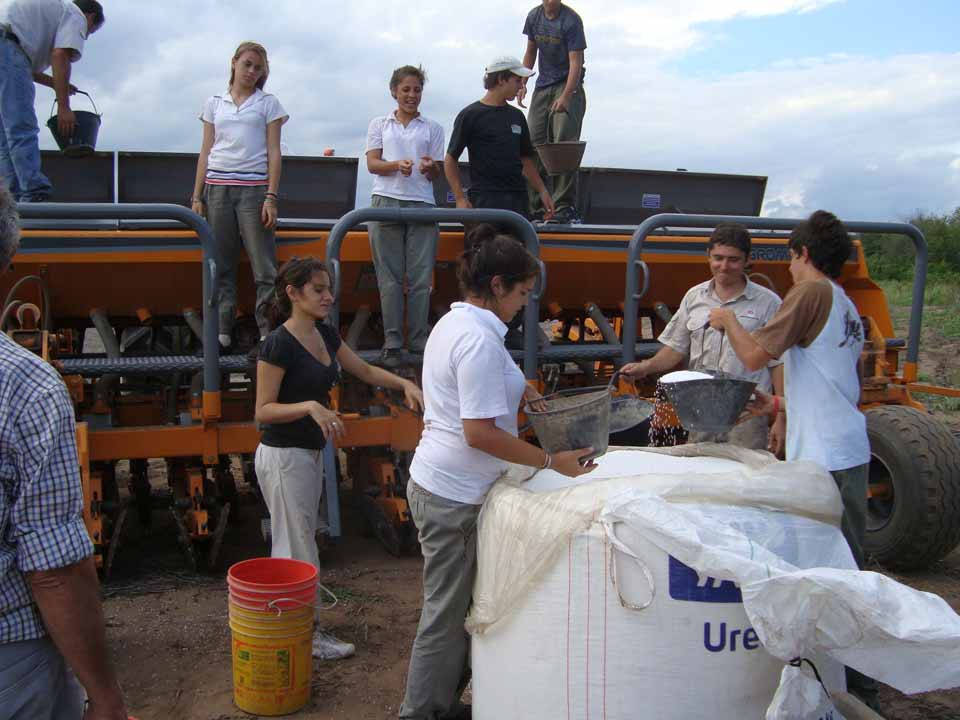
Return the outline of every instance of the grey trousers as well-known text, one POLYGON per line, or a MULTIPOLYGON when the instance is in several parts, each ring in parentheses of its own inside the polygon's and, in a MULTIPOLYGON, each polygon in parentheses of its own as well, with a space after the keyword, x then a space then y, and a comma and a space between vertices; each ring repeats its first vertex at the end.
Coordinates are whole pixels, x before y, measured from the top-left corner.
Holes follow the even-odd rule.
POLYGON ((689 436, 688 443, 703 442, 729 443, 747 449, 762 450, 767 450, 769 434, 768 420, 764 417, 754 417, 735 426, 729 431, 725 433, 712 433, 692 431, 689 436))
MULTIPOLYGON (((851 550, 858 567, 863 569, 865 560, 863 547, 866 530, 867 500, 867 491, 869 475, 869 464, 863 465, 831 472, 842 498, 843 510, 841 522, 841 530, 851 550)), ((872 709, 879 712, 879 690, 877 681, 848 666, 846 670, 846 678, 848 689, 872 709)))
MULTIPOLYGON (((438 226, 433 223, 406 224, 377 222, 369 224, 369 238, 378 282, 386 348, 402 348, 404 344, 404 284, 406 280, 406 319, 408 348, 414 352, 423 352, 429 332, 428 323, 432 275, 439 238, 438 226)), ((430 203, 400 200, 379 195, 373 195, 371 205, 375 208, 433 208, 430 203)))
POLYGON ((424 595, 423 607, 411 655, 405 695, 398 717, 409 720, 439 720, 456 715, 461 709, 459 697, 469 677, 469 638, 463 626, 471 600, 476 568, 477 520, 481 506, 461 503, 436 496, 410 481, 408 485, 407 494, 412 516, 418 528, 424 563, 423 575, 424 595))
POLYGON ((261 214, 266 186, 205 185, 205 194, 207 218, 213 232, 215 242, 213 256, 216 264, 217 282, 215 292, 218 299, 220 334, 230 334, 233 328, 237 305, 237 269, 241 244, 247 253, 253 273, 256 290, 255 318, 261 337, 269 333, 270 325, 267 314, 268 302, 274 294, 274 285, 277 271, 275 232, 262 227, 261 214))
MULTIPOLYGON (((561 82, 535 91, 532 98, 528 118, 531 140, 534 146, 550 142, 579 140, 586 108, 586 98, 583 86, 579 87, 570 100, 567 113, 551 113, 550 108, 553 103, 562 93, 565 83, 561 82)), ((576 206, 577 180, 578 172, 572 172, 549 177, 537 153, 534 156, 538 171, 551 193, 556 209, 576 206)), ((535 212, 542 209, 543 205, 539 195, 532 186, 528 186, 531 210, 535 212)))
POLYGON ((84 712, 85 693, 52 641, 47 637, 40 639, 4 644, 0 644, 0 720, 81 720, 84 712))

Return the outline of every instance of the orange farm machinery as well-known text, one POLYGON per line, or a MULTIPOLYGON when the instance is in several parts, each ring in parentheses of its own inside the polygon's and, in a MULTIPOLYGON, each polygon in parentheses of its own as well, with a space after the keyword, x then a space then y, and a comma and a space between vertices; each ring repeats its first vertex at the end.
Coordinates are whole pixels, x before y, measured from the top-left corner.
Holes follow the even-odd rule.
MULTIPOLYGON (((213 240, 206 222, 182 206, 162 202, 140 173, 126 185, 114 181, 112 201, 22 205, 23 239, 12 271, 0 281, 5 294, 4 331, 60 368, 77 410, 77 436, 85 499, 84 516, 103 568, 108 572, 129 510, 146 523, 159 498, 148 477, 148 459, 164 460, 168 490, 158 500, 172 513, 186 554, 193 564, 214 564, 228 516, 237 503, 236 468, 253 483, 252 457, 260 435, 253 420, 254 383, 246 355, 220 355, 213 288, 217 269, 206 253, 213 240), (128 493, 118 487, 117 464, 129 461, 128 493)), ((705 250, 711 227, 726 219, 744 223, 754 235, 750 275, 783 296, 789 288, 787 234, 797 221, 757 217, 764 178, 636 171, 581 171, 581 196, 588 225, 534 227, 519 216, 501 211, 463 211, 446 207, 441 187, 436 210, 352 209, 356 164, 303 165, 293 192, 311 197, 310 171, 331 167, 354 184, 335 190, 345 201, 318 211, 340 219, 283 219, 277 234, 279 260, 310 254, 328 260, 338 301, 333 319, 347 342, 368 360, 376 359, 381 341, 377 287, 364 222, 436 220, 442 229, 433 282, 434 311, 439 316, 456 296, 455 261, 464 244, 462 222, 489 220, 508 225, 541 260, 541 279, 524 317, 523 347, 512 350, 529 380, 545 390, 606 379, 619 364, 657 352, 656 338, 688 289, 709 276, 705 250), (700 214, 662 212, 680 207, 700 214)), ((857 241, 840 281, 860 310, 868 342, 861 362, 862 396, 873 452, 870 480, 868 548, 882 563, 902 567, 924 567, 960 543, 960 444, 915 398, 917 392, 960 393, 916 383, 927 256, 923 236, 913 225, 850 222, 851 232, 907 234, 918 251, 908 339, 896 338, 884 291, 870 279, 861 244, 857 241)), ((346 437, 327 453, 326 534, 340 536, 339 483, 349 477, 353 498, 376 535, 394 554, 416 545, 405 497, 406 471, 420 434, 421 421, 386 393, 345 379, 333 398, 348 427, 346 437)), ((251 273, 241 269, 239 329, 255 338, 251 273)), ((191 156, 148 156, 149 163, 176 160, 182 176, 191 156)), ((415 377, 418 357, 407 355, 405 371, 415 377)), ((620 392, 639 392, 621 380, 620 392)))

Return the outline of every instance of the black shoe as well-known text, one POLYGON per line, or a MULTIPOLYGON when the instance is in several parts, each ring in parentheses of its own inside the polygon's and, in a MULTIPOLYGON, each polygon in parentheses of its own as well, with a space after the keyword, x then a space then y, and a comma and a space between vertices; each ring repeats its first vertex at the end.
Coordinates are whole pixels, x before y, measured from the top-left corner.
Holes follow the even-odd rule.
POLYGON ((544 219, 545 212, 543 208, 535 210, 531 213, 530 218, 531 222, 535 224, 542 224, 546 221, 544 219))
POLYGON ((576 208, 570 207, 563 207, 558 209, 553 217, 550 221, 551 223, 569 225, 576 224, 580 224, 582 220, 576 208))
POLYGON ((402 364, 402 348, 383 348, 379 360, 379 364, 386 368, 393 369, 399 368, 402 364))
POLYGON ((472 706, 468 704, 461 704, 459 710, 455 710, 455 714, 444 716, 444 720, 472 720, 472 706))

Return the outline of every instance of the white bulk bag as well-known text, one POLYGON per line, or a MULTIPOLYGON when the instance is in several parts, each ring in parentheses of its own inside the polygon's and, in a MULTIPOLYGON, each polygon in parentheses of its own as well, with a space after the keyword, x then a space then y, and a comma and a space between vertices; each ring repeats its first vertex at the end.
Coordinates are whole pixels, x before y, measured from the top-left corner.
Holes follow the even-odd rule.
MULTIPOLYGON (((739 588, 720 574, 698 574, 621 522, 609 531, 598 521, 609 496, 637 490, 709 510, 754 539, 757 549, 801 567, 820 565, 854 566, 838 528, 840 497, 829 473, 807 463, 776 463, 770 455, 713 444, 654 450, 612 450, 599 460, 599 469, 577 481, 544 471, 524 485, 518 470, 493 488, 481 514, 474 606, 467 624, 472 633, 473 713, 478 720, 574 718, 616 720, 677 720, 706 716, 720 720, 762 717, 778 685, 783 663, 765 652, 743 609, 739 588)), ((843 688, 842 666, 820 657, 815 659, 830 690, 843 688)))

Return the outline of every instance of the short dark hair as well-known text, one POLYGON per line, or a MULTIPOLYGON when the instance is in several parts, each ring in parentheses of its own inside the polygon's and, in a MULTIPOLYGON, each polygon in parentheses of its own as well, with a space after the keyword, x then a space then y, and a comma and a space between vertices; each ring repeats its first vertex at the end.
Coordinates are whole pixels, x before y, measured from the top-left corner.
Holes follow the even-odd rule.
POLYGON ((16 204, 11 194, 4 185, 0 182, 0 271, 5 270, 10 264, 20 245, 20 237, 19 218, 16 204))
POLYGON ((292 303, 285 290, 288 285, 301 289, 308 284, 316 273, 323 272, 327 274, 328 278, 332 281, 332 277, 326 264, 314 256, 307 256, 302 258, 294 256, 280 267, 276 275, 274 296, 269 301, 267 311, 271 327, 275 329, 289 318, 292 312, 292 303))
POLYGON ((416 77, 420 80, 421 86, 425 85, 427 80, 425 72, 421 66, 405 65, 394 70, 389 83, 391 94, 395 92, 397 88, 404 78, 411 76, 416 77))
POLYGON ((709 240, 707 249, 709 253, 717 245, 721 245, 735 248, 743 252, 745 258, 749 259, 752 247, 751 237, 745 226, 741 224, 732 222, 723 222, 718 225, 713 232, 709 240))
POLYGON ((94 14, 94 29, 99 29, 105 22, 105 17, 102 5, 96 0, 74 0, 74 4, 85 14, 94 14))
POLYGON ((807 219, 796 226, 791 234, 788 246, 797 256, 802 255, 802 248, 807 248, 809 257, 814 267, 831 278, 839 278, 842 273, 843 266, 850 256, 854 244, 842 222, 832 213, 819 209, 807 219))
POLYGON ((492 296, 491 283, 494 277, 499 276, 503 279, 505 289, 509 291, 518 283, 526 281, 539 275, 539 262, 515 236, 499 232, 493 225, 483 223, 474 227, 467 235, 467 248, 458 258, 457 277, 462 294, 488 298, 492 296))
POLYGON ((502 82, 508 80, 511 76, 516 74, 510 70, 504 70, 495 72, 485 73, 483 82, 485 90, 490 90, 495 88, 502 82))

